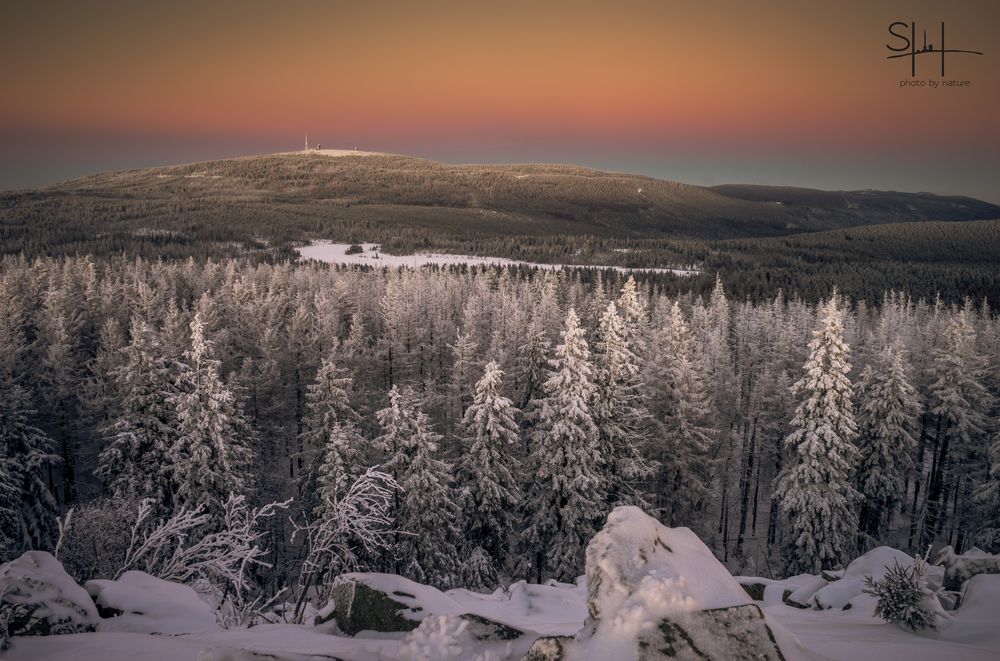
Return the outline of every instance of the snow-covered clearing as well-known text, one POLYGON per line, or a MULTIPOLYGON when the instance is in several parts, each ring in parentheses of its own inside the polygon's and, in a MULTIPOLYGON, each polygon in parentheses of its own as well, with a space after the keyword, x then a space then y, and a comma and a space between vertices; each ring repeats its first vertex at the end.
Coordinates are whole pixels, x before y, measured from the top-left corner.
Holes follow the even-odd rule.
MULTIPOLYGON (((277 624, 217 632, 175 636, 106 632, 17 638, 4 658, 15 660, 90 661, 114 661, 132 659, 195 661, 206 650, 215 650, 218 655, 204 655, 201 659, 242 658, 237 655, 226 657, 224 651, 239 650, 276 655, 280 658, 299 658, 313 656, 333 656, 347 660, 396 659, 404 633, 361 634, 353 638, 331 635, 322 627, 277 624)), ((786 629, 808 652, 804 656, 784 650, 788 659, 825 659, 851 661, 891 661, 897 659, 908 661, 974 661, 1000 658, 1000 626, 991 639, 957 642, 950 640, 947 628, 939 634, 916 635, 872 617, 872 601, 866 597, 856 600, 850 610, 803 610, 780 604, 762 605, 779 641, 784 643, 781 628, 786 629)), ((579 587, 564 586, 565 599, 557 599, 553 592, 541 601, 533 601, 530 612, 524 605, 528 602, 505 601, 498 595, 474 595, 463 590, 449 591, 449 596, 481 613, 550 633, 564 633, 581 627, 586 613, 584 591, 579 587)))
POLYGON ((380 251, 378 244, 369 243, 361 244, 364 249, 361 253, 347 254, 350 245, 325 241, 317 241, 296 249, 302 259, 310 259, 330 263, 379 267, 406 267, 417 268, 428 265, 513 266, 524 266, 542 269, 585 268, 611 269, 624 273, 646 272, 667 273, 683 276, 687 276, 699 273, 699 271, 691 269, 655 268, 635 268, 615 266, 549 264, 512 260, 507 258, 435 253, 418 253, 411 255, 394 255, 380 251))

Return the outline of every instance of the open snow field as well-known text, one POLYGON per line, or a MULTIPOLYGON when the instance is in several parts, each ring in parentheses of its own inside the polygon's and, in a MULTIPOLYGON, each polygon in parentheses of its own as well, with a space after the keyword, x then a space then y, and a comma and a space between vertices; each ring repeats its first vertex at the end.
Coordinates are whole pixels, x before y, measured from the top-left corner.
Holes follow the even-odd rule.
POLYGON ((695 270, 662 268, 634 268, 610 266, 548 264, 520 261, 497 257, 488 257, 454 254, 428 253, 418 253, 411 255, 394 255, 377 250, 379 244, 363 243, 364 252, 347 255, 348 244, 335 243, 326 241, 317 241, 296 249, 302 259, 310 259, 329 263, 372 266, 373 267, 398 267, 402 266, 414 268, 431 265, 524 266, 555 270, 566 268, 609 268, 623 273, 642 272, 671 273, 677 275, 686 276, 699 273, 695 270))
MULTIPOLYGON (((122 661, 134 659, 173 661, 240 661, 257 657, 246 652, 276 655, 278 659, 339 658, 349 661, 396 660, 404 633, 361 634, 353 638, 327 634, 323 627, 276 624, 243 629, 174 636, 153 635, 107 631, 70 635, 18 638, 3 658, 21 661, 122 661)), ((956 641, 947 629, 938 634, 916 635, 872 617, 872 599, 861 597, 850 610, 802 610, 779 603, 761 605, 789 661, 825 659, 849 661, 984 661, 1000 658, 1000 621, 993 635, 969 638, 961 634, 956 641), (786 640, 785 631, 796 639, 804 651, 795 649, 794 641, 786 640)), ((449 591, 447 595, 471 609, 500 620, 552 634, 573 632, 581 627, 586 613, 584 589, 565 585, 563 598, 555 598, 553 589, 541 600, 508 599, 498 595, 478 595, 462 590, 449 591)))

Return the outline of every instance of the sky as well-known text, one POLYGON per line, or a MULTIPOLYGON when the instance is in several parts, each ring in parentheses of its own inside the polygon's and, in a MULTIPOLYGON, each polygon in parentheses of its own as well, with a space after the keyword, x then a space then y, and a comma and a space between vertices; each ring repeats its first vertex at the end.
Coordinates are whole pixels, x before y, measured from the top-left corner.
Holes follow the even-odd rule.
POLYGON ((1000 203, 1000 2, 987 1, 796 2, 548 1, 463 2, 409 1, 106 1, 5 0, 0 5, 0 189, 31 187, 96 172, 301 149, 304 134, 326 147, 402 153, 453 163, 562 162, 641 173, 694 184, 751 183, 797 185, 828 189, 873 188, 969 195, 1000 203), (983 55, 948 54, 945 78, 970 82, 962 87, 900 87, 901 82, 941 80, 938 56, 919 56, 913 79, 908 58, 889 59, 887 45, 902 46, 887 30, 892 22, 916 23, 919 42, 925 27, 933 44, 944 20, 948 48, 982 51, 983 55))

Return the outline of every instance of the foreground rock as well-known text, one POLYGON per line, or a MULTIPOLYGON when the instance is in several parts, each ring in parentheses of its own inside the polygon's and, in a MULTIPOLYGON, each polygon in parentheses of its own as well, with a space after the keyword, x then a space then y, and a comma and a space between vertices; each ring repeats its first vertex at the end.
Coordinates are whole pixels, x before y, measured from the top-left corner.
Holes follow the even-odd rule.
POLYGON ((0 565, 0 622, 6 622, 6 631, 0 630, 2 637, 79 633, 94 630, 99 620, 99 615, 88 593, 71 578, 60 562, 47 552, 31 551, 10 562, 0 565))
POLYGON ((589 618, 582 631, 574 637, 544 637, 535 642, 525 659, 532 661, 587 659, 627 659, 650 660, 676 658, 735 660, 785 659, 760 609, 693 532, 685 528, 667 528, 635 507, 618 507, 609 515, 607 523, 588 545, 586 560, 589 618))
POLYGON ((944 567, 943 585, 945 590, 954 591, 960 591, 966 581, 979 574, 1000 574, 1000 555, 991 555, 974 548, 962 555, 955 554, 953 546, 948 546, 939 551, 934 564, 944 567))
POLYGON ((85 588, 96 604, 101 615, 107 619, 102 621, 99 628, 103 631, 112 631, 169 635, 201 633, 219 630, 214 611, 193 589, 185 585, 164 580, 139 571, 128 571, 116 580, 93 580, 85 582, 85 588))
POLYGON ((460 621, 462 632, 478 641, 497 640, 512 640, 523 635, 524 631, 478 614, 469 612, 459 603, 437 589, 395 575, 371 573, 342 574, 332 585, 331 604, 320 612, 316 621, 318 625, 333 620, 342 633, 353 636, 363 631, 392 632, 406 632, 415 630, 430 616, 451 618, 460 621))

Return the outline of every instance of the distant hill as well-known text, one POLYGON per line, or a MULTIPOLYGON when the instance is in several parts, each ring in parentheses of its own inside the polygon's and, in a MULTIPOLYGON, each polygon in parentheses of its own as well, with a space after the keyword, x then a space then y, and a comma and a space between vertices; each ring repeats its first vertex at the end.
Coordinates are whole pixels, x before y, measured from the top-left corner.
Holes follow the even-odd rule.
POLYGON ((873 191, 831 192, 792 188, 730 185, 707 188, 629 174, 550 164, 450 165, 399 155, 329 150, 318 152, 296 152, 100 174, 36 190, 0 193, 0 252, 52 253, 131 249, 139 241, 147 252, 162 252, 165 256, 190 254, 196 246, 241 244, 271 248, 318 237, 346 240, 393 241, 402 246, 433 245, 437 238, 471 243, 499 236, 588 236, 610 239, 667 238, 726 239, 776 236, 890 222, 1000 218, 1000 207, 969 198, 873 191))
POLYGON ((876 224, 896 222, 912 222, 918 220, 977 220, 997 217, 997 205, 962 196, 944 196, 927 193, 911 193, 871 190, 849 191, 827 191, 805 188, 732 184, 709 187, 713 191, 732 198, 747 201, 782 205, 790 214, 810 218, 812 224, 828 223, 842 227, 864 224, 876 224), (855 217, 865 218, 863 223, 850 222, 855 217))

